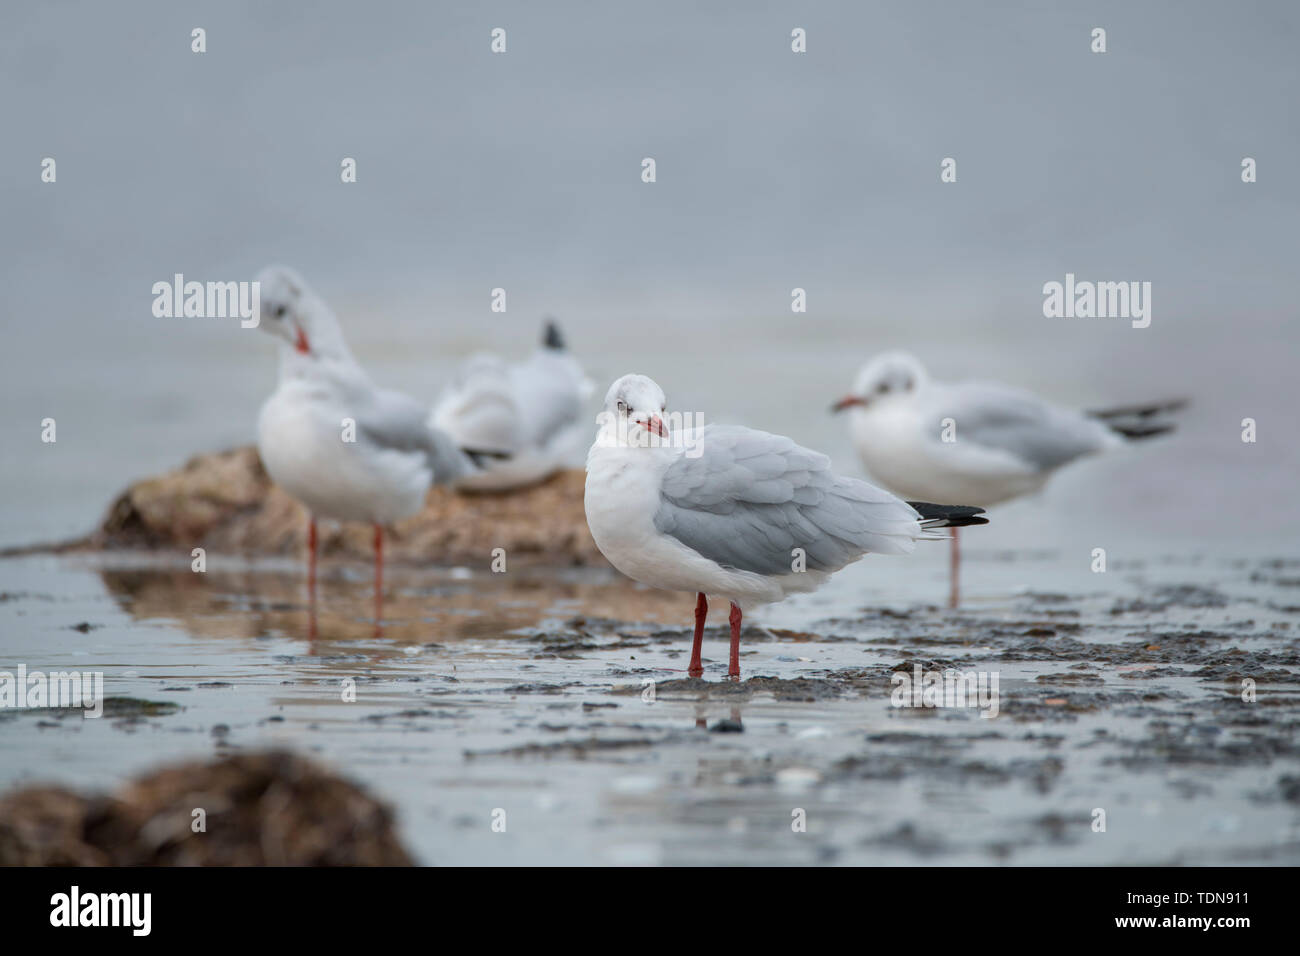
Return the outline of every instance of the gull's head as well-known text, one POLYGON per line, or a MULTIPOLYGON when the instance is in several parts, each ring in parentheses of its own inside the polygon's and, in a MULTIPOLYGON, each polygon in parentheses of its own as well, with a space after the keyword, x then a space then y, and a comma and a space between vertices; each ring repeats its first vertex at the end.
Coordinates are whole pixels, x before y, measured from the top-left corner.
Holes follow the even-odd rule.
POLYGON ((607 392, 602 415, 602 434, 612 431, 619 444, 639 446, 664 443, 670 436, 662 417, 666 408, 666 400, 662 388, 646 375, 630 374, 617 379, 607 392))
POLYGON ((296 272, 284 266, 271 266, 259 272, 261 328, 285 341, 301 354, 310 355, 313 349, 311 319, 314 297, 306 284, 296 272))
POLYGON ((867 408, 910 398, 927 382, 927 375, 923 366, 914 356, 906 352, 896 351, 879 355, 866 364, 856 376, 852 389, 847 395, 832 406, 832 412, 838 412, 851 408, 867 408))

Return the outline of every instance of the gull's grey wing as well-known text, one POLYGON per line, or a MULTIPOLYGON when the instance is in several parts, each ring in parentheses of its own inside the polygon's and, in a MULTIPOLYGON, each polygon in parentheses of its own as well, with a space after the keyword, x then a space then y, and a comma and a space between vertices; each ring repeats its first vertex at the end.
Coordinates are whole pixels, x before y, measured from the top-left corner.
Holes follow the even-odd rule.
POLYGON ((447 433, 427 425, 427 411, 412 399, 401 393, 385 390, 375 390, 357 415, 358 438, 381 448, 424 453, 433 474, 433 483, 438 484, 455 480, 479 470, 472 460, 447 433))
POLYGON ((901 500, 865 482, 832 474, 828 457, 799 446, 789 438, 737 426, 708 425, 693 434, 702 453, 694 459, 683 454, 666 470, 654 522, 657 529, 723 566, 761 574, 791 574, 795 548, 804 549, 808 570, 835 571, 868 552, 906 553, 920 534, 917 512, 901 500))
POLYGON ((941 441, 944 419, 951 418, 955 424, 956 446, 968 442, 1009 454, 1040 471, 1051 470, 1079 457, 1102 450, 1111 441, 1105 426, 1078 413, 1052 405, 1027 392, 994 384, 970 383, 943 388, 928 404, 925 415, 931 428, 926 428, 933 441, 941 441))

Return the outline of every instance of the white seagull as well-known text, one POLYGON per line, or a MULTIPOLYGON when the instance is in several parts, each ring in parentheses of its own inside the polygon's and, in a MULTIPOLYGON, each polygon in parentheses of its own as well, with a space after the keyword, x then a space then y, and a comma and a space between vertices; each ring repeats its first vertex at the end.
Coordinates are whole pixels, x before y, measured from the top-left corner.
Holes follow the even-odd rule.
MULTIPOLYGON (((870 475, 898 494, 936 500, 962 500, 985 508, 1039 490, 1057 469, 1080 458, 1114 449, 1131 440, 1162 434, 1175 427, 1161 416, 1186 404, 1176 401, 1084 412, 1057 407, 1028 392, 996 383, 942 383, 931 380, 919 360, 904 352, 889 352, 876 357, 861 369, 849 394, 833 406, 834 412, 849 410, 849 427, 856 450, 870 475)), ((952 537, 951 604, 958 603, 959 543, 955 530, 952 537)))
POLYGON ((333 311, 292 270, 275 265, 259 274, 261 296, 260 327, 281 339, 279 385, 260 409, 257 446, 270 478, 308 508, 309 588, 314 595, 318 517, 371 523, 374 528, 375 578, 377 621, 382 583, 383 526, 420 511, 431 483, 455 480, 477 469, 474 459, 448 436, 427 427, 425 407, 405 394, 377 387, 352 356, 333 311))
POLYGON ((815 590, 834 572, 870 553, 910 554, 919 538, 941 537, 933 529, 986 523, 979 508, 908 503, 861 480, 832 474, 828 457, 800 446, 788 438, 739 426, 711 425, 671 433, 664 421, 666 404, 663 390, 651 378, 633 374, 618 379, 608 390, 596 440, 588 453, 584 508, 597 547, 619 571, 642 583, 664 589, 698 592, 689 676, 701 675, 701 645, 709 594, 731 601, 729 677, 739 678, 739 637, 743 608, 778 601, 792 593, 815 590))
POLYGON ((567 348, 556 322, 547 320, 540 347, 527 360, 511 365, 493 354, 479 354, 468 359, 443 391, 430 414, 429 425, 447 433, 459 446, 493 450, 509 457, 484 463, 484 468, 455 481, 458 488, 477 491, 504 491, 538 483, 560 469, 578 465, 586 440, 586 422, 581 410, 594 387, 567 348))

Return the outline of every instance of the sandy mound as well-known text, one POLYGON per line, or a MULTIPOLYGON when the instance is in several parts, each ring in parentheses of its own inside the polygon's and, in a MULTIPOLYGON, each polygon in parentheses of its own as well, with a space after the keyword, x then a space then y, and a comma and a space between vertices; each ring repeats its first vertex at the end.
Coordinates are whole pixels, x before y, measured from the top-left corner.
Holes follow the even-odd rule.
MULTIPOLYGON (((253 446, 223 452, 196 456, 178 470, 134 483, 114 501, 99 530, 74 546, 96 549, 176 549, 187 553, 196 546, 217 552, 253 554, 297 554, 305 549, 307 512, 270 481, 253 446)), ((386 540, 386 559, 401 562, 449 564, 487 564, 494 548, 504 548, 511 562, 535 560, 576 564, 604 563, 588 531, 583 508, 584 472, 570 469, 534 487, 507 494, 461 494, 442 487, 431 489, 423 512, 393 526, 386 540)), ((370 560, 373 536, 369 526, 321 522, 321 554, 370 560)))

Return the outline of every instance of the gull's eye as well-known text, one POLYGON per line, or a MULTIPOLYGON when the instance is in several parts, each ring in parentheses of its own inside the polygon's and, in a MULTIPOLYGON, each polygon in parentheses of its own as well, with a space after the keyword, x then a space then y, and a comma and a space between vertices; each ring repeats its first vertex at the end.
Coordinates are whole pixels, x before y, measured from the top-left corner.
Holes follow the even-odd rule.
POLYGON ((881 382, 877 387, 876 391, 881 394, 885 393, 889 391, 889 387, 887 383, 881 382))
POLYGON ((275 318, 283 318, 287 310, 286 306, 282 304, 276 307, 273 314, 275 318))

